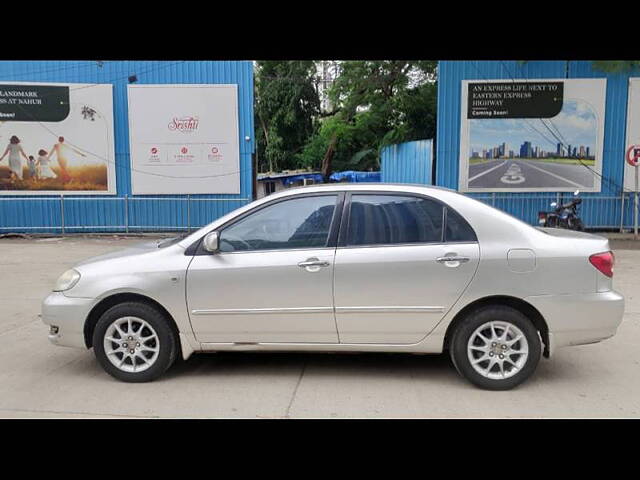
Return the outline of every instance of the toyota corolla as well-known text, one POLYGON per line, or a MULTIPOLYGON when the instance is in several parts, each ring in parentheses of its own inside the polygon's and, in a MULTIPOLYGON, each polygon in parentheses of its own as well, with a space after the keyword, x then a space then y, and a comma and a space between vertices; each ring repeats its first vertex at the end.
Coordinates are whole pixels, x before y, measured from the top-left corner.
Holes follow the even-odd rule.
POLYGON ((42 306, 42 320, 50 326, 49 339, 56 345, 93 349, 100 365, 115 378, 129 382, 146 382, 160 377, 180 355, 184 360, 194 353, 225 351, 291 351, 448 353, 459 373, 477 386, 501 391, 518 385, 533 373, 541 357, 550 357, 559 347, 594 343, 613 336, 622 319, 625 299, 612 288, 614 256, 605 237, 567 230, 535 228, 503 212, 451 190, 423 186, 380 184, 333 184, 282 191, 249 204, 184 237, 150 243, 86 260, 63 274, 42 306))

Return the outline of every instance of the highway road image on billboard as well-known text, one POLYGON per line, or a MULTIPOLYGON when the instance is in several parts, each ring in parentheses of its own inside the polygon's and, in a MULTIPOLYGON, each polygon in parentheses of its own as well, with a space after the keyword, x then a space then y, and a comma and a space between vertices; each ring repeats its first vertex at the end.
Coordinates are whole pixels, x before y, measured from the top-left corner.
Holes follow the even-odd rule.
POLYGON ((521 82, 467 82, 463 87, 463 112, 460 159, 460 183, 462 191, 599 191, 602 159, 602 139, 604 115, 604 80, 579 80, 521 82))

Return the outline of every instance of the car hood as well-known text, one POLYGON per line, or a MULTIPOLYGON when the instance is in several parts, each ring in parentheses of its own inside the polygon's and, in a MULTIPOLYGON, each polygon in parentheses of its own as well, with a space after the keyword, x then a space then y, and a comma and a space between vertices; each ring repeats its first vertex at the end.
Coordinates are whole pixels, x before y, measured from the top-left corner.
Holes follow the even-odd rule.
POLYGON ((88 258, 81 261, 76 264, 78 266, 101 261, 138 255, 158 250, 158 244, 165 239, 159 239, 161 240, 156 240, 144 242, 130 246, 127 248, 101 255, 88 258))

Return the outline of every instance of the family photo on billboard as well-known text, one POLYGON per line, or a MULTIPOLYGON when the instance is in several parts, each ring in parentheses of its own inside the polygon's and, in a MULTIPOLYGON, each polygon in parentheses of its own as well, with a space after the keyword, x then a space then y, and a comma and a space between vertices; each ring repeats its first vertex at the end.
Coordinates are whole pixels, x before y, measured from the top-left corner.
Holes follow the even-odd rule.
POLYGON ((112 85, 72 84, 17 84, 0 84, 0 195, 65 193, 86 194, 115 193, 115 176, 113 134, 112 85))
POLYGON ((600 191, 606 84, 606 79, 573 79, 567 80, 505 81, 464 81, 462 85, 462 108, 460 158, 460 190, 469 192, 560 191, 600 191))

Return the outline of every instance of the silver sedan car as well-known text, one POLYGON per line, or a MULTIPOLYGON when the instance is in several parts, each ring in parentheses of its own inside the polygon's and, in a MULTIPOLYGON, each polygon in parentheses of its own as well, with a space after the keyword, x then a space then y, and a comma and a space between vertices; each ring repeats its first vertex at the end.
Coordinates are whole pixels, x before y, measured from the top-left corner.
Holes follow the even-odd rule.
POLYGON ((605 237, 565 230, 534 228, 505 213, 451 190, 415 185, 367 184, 333 184, 287 190, 253 202, 185 237, 152 242, 87 260, 62 274, 42 306, 42 321, 50 326, 49 339, 57 345, 94 349, 98 361, 109 374, 126 382, 143 382, 158 378, 180 356, 185 359, 195 352, 254 351, 406 352, 417 354, 437 354, 448 351, 458 372, 479 387, 501 391, 519 385, 533 373, 542 355, 549 358, 558 347, 598 342, 614 335, 623 317, 624 298, 612 289, 614 256, 605 237))

